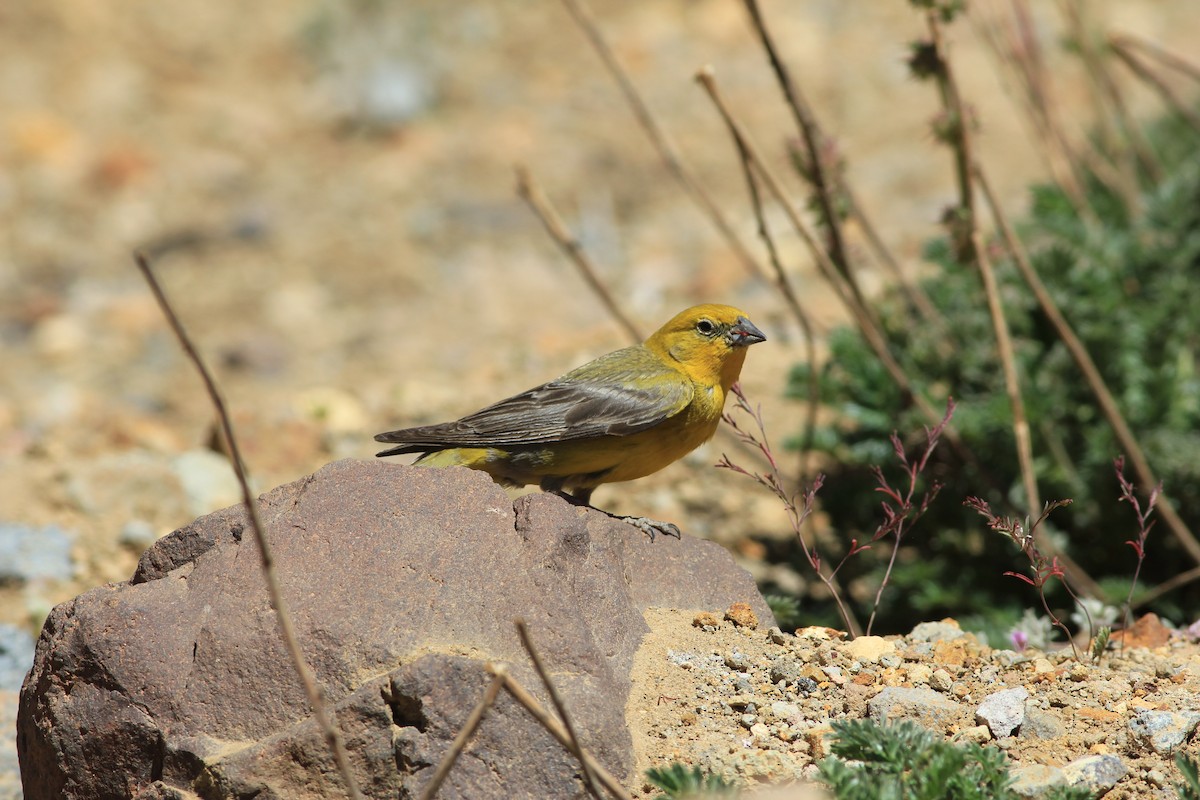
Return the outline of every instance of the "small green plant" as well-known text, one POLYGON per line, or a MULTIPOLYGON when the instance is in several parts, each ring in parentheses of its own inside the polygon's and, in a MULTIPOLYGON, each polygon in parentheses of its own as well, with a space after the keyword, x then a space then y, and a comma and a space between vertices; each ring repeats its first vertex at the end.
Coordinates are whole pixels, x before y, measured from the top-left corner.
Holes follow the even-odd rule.
POLYGON ((656 787, 664 791, 655 800, 701 800, 707 798, 714 800, 737 797, 740 791, 738 785, 713 774, 704 772, 697 766, 689 767, 679 762, 674 762, 664 768, 649 768, 646 772, 647 779, 656 787))
MULTIPOLYGON (((1070 631, 1050 607, 1046 592, 1047 585, 1056 580, 1064 587, 1078 608, 1087 616, 1087 607, 1083 606, 1068 582, 1057 557, 1047 558, 1042 552, 1039 545, 1039 529, 1054 509, 1071 504, 1070 499, 1047 502, 1040 516, 1022 521, 1016 518, 996 516, 991 510, 987 502, 977 497, 968 497, 964 502, 965 506, 974 510, 984 518, 989 528, 1005 535, 1020 549, 1030 563, 1030 575, 1009 571, 1002 574, 1020 580, 1036 588, 1046 616, 1052 624, 1064 633, 1077 659, 1079 654, 1070 631)), ((1091 628, 1090 615, 1087 620, 1091 628)))
POLYGON ((789 631, 795 630, 801 618, 801 610, 798 598, 790 595, 778 594, 766 594, 764 599, 768 607, 772 612, 781 629, 789 631))
POLYGON ((1097 631, 1091 642, 1090 654, 1093 662, 1098 662, 1106 649, 1112 632, 1110 627, 1102 626, 1097 631))
POLYGON ((1005 756, 1001 751, 972 744, 956 747, 909 721, 879 726, 868 720, 852 720, 832 722, 836 738, 829 756, 819 763, 820 777, 831 787, 839 800, 878 800, 882 798, 900 797, 918 800, 953 797, 960 798, 1003 798, 1011 796, 1005 756))
POLYGON ((1200 763, 1181 753, 1176 753, 1175 763, 1184 781, 1175 783, 1176 789, 1181 800, 1200 800, 1200 763))
POLYGON ((1137 561, 1124 609, 1124 628, 1129 628, 1129 617, 1134 595, 1145 557, 1145 544, 1149 533, 1154 524, 1150 519, 1162 490, 1162 481, 1149 493, 1144 511, 1135 493, 1133 484, 1124 476, 1124 457, 1118 457, 1114 462, 1114 468, 1120 488, 1120 500, 1129 503, 1137 517, 1139 528, 1137 538, 1125 541, 1135 552, 1137 561))
POLYGON ((913 524, 924 515, 944 484, 935 480, 924 493, 919 505, 913 503, 919 480, 925 470, 943 432, 953 416, 955 405, 952 398, 948 398, 945 415, 934 428, 925 427, 926 445, 919 458, 910 461, 901 438, 894 430, 890 438, 893 451, 907 479, 900 489, 894 488, 886 478, 881 467, 874 465, 873 470, 878 485, 876 489, 884 498, 881 502, 883 521, 878 525, 871 541, 876 542, 890 535, 894 539, 888 563, 876 592, 865 634, 870 635, 881 604, 882 596, 895 567, 897 555, 902 546, 904 535, 913 524))
MULTIPOLYGON (((1000 750, 974 744, 954 745, 909 721, 878 725, 866 719, 832 722, 835 738, 830 755, 818 764, 821 778, 832 790, 837 800, 942 800, 949 797, 958 800, 1016 800, 1020 796, 1010 788, 1007 756, 1000 750)), ((1092 796, 1086 790, 1058 787, 1046 796, 1058 800, 1083 800, 1092 796)))

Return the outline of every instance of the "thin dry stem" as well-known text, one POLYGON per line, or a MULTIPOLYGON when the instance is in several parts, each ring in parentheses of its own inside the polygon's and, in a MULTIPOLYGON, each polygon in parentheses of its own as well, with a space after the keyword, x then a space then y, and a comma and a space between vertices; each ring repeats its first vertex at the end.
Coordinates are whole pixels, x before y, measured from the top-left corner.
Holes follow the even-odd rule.
MULTIPOLYGON (((1128 502, 1134 511, 1138 522, 1138 538, 1125 542, 1134 549, 1137 560, 1129 591, 1125 602, 1123 625, 1127 631, 1130 625, 1129 620, 1133 598, 1145 556, 1145 543, 1155 522, 1150 520, 1162 491, 1162 483, 1158 484, 1148 495, 1145 510, 1136 495, 1134 485, 1124 476, 1124 457, 1118 457, 1113 463, 1120 490, 1119 501, 1128 502)), ((1122 637, 1122 649, 1124 646, 1126 637, 1122 637)))
POLYGON ((492 671, 493 678, 479 702, 474 708, 437 768, 432 778, 421 791, 420 800, 432 800, 461 754, 481 723, 486 713, 494 703, 501 689, 504 685, 507 669, 506 665, 495 665, 492 671))
POLYGON ((1191 583, 1200 580, 1200 565, 1175 575, 1140 594, 1130 602, 1131 609, 1142 608, 1174 590, 1191 583))
POLYGON ((904 536, 927 510, 942 488, 941 482, 935 481, 925 493, 919 505, 913 504, 918 479, 923 472, 942 434, 953 416, 955 405, 953 399, 949 397, 944 417, 939 424, 932 428, 926 428, 926 446, 918 460, 912 462, 906 455, 903 444, 898 434, 893 432, 891 439, 894 452, 908 478, 907 487, 904 493, 892 487, 886 478, 881 467, 876 466, 874 470, 879 486, 875 489, 886 497, 882 504, 884 518, 871 540, 876 541, 888 535, 892 535, 892 548, 884 574, 877 589, 865 633, 871 635, 884 590, 889 583, 904 536))
POLYGON ((808 399, 800 448, 800 458, 798 483, 803 484, 807 479, 810 459, 820 401, 820 377, 817 367, 817 355, 814 329, 809 317, 802 307, 783 266, 782 261, 766 220, 757 180, 748 155, 739 145, 740 162, 748 187, 759 233, 765 244, 775 277, 775 284, 801 325, 805 337, 806 359, 809 366, 807 387, 808 399))
POLYGON ((1030 515, 1042 505, 1033 459, 1032 438, 1024 403, 1012 340, 992 264, 982 243, 977 226, 971 234, 984 287, 1005 379, 1005 383, 1013 418, 1012 424, 1027 505, 1030 515))
MULTIPOLYGON (((1084 65, 1097 113, 1096 118, 1098 132, 1109 166, 1114 167, 1104 180, 1121 196, 1126 207, 1132 211, 1139 207, 1139 195, 1135 159, 1152 164, 1155 160, 1144 153, 1135 138, 1141 132, 1130 115, 1123 98, 1109 71, 1107 61, 1097 44, 1091 28, 1085 18, 1087 6, 1080 0, 1061 0, 1060 4, 1084 65), (1120 142, 1123 137, 1132 147, 1121 147, 1120 142)), ((1098 175, 1102 172, 1096 167, 1106 162, 1102 160, 1091 165, 1098 175)))
MULTIPOLYGON (((871 312, 857 302, 796 206, 783 190, 779 181, 768 167, 743 127, 732 114, 719 91, 711 67, 705 67, 697 72, 696 79, 707 92, 724 121, 739 150, 747 156, 772 196, 781 207, 812 255, 820 273, 829 283, 840 300, 849 311, 864 339, 898 387, 926 418, 930 424, 936 424, 942 417, 929 400, 916 386, 890 352, 885 335, 871 312)), ((986 470, 954 430, 948 427, 944 435, 961 459, 986 475, 986 470)))
POLYGON ((1200 133, 1200 115, 1182 98, 1174 90, 1169 84, 1151 70, 1140 58, 1135 55, 1122 38, 1113 36, 1109 40, 1111 49, 1133 74, 1148 84, 1159 93, 1167 105, 1196 131, 1200 133))
POLYGON ((1112 37, 1124 47, 1133 47, 1144 51, 1166 66, 1176 70, 1196 81, 1200 81, 1200 66, 1164 48, 1156 43, 1131 34, 1123 34, 1112 37))
POLYGON ((750 405, 738 382, 731 389, 735 402, 735 408, 750 416, 758 430, 757 434, 743 429, 731 412, 725 412, 722 417, 741 443, 758 452, 769 465, 766 474, 751 471, 733 462, 727 455, 723 454, 717 466, 747 476, 776 496, 782 503, 805 557, 813 571, 828 589, 851 636, 861 635, 862 628, 850 607, 843 601, 843 591, 836 574, 848 558, 861 550, 854 540, 840 563, 831 570, 826 570, 815 543, 810 547, 804 533, 805 523, 815 508, 815 496, 823 484, 824 475, 818 474, 808 488, 793 492, 786 490, 778 463, 765 430, 761 410, 750 405))
MULTIPOLYGON (((1008 221, 987 177, 981 166, 975 164, 976 177, 1002 235, 1003 240, 1022 277, 1083 375, 1101 410, 1143 485, 1155 485, 1159 483, 1141 447, 1091 356, 1049 293, 1008 221)), ((1159 497, 1159 511, 1168 527, 1193 560, 1200 564, 1200 543, 1177 512, 1167 496, 1159 497)))
POLYGON ((929 323, 937 326, 939 330, 946 331, 947 335, 939 342, 939 352, 948 357, 953 353, 954 348, 949 335, 945 318, 918 282, 914 281, 905 274, 895 256, 883 240, 873 222, 868 216, 849 183, 843 182, 842 189, 851 215, 858 223, 876 257, 891 274, 893 279, 905 295, 910 305, 929 323))
POLYGON ((636 345, 644 339, 638 328, 625 314, 599 277, 596 269, 578 241, 571 235, 562 219, 528 169, 521 164, 515 168, 518 184, 518 194, 537 215, 552 238, 577 267, 588 286, 601 301, 610 314, 627 333, 636 345))
POLYGON ((1028 511, 1032 515, 1041 505, 1032 455, 1032 440, 1023 398, 1010 331, 992 266, 982 242, 976 208, 972 165, 974 161, 974 145, 970 122, 941 33, 941 26, 933 12, 926 15, 932 40, 940 65, 939 82, 946 112, 958 121, 952 128, 956 135, 952 141, 960 192, 959 223, 965 227, 964 252, 979 269, 1003 371, 1013 419, 1012 424, 1028 511))
POLYGON ((579 759, 584 773, 585 785, 590 795, 599 800, 600 796, 593 774, 587 762, 583 757, 583 749, 566 708, 565 704, 550 677, 531 639, 524 619, 518 617, 514 621, 520 640, 549 695, 559 715, 569 739, 568 749, 579 759))
POLYGON ((805 176, 812 185, 824 220, 828 243, 827 248, 830 259, 845 279, 849 289, 860 305, 867 306, 850 264, 844 238, 836 195, 840 188, 836 177, 827 169, 826 154, 829 150, 826 140, 807 101, 791 76, 778 51, 762 16, 757 0, 743 0, 756 33, 767 55, 787 105, 792 112, 797 127, 800 131, 807 155, 808 169, 805 176))
POLYGON ((1083 188, 1085 178, 1081 161, 1063 129, 1053 92, 1054 88, 1048 73, 1026 0, 1012 0, 1014 23, 1010 26, 997 22, 995 18, 978 14, 972 6, 970 17, 1001 63, 1009 66, 1019 85, 1025 116, 1030 122, 1042 153, 1056 184, 1060 186, 1080 218, 1093 224, 1098 220, 1087 202, 1083 188))
POLYGON ((830 151, 829 143, 811 108, 780 55, 756 0, 743 0, 756 33, 766 53, 786 103, 791 111, 805 147, 808 170, 805 176, 812 185, 827 226, 830 258, 841 271, 859 302, 869 309, 851 267, 839 210, 839 199, 844 202, 850 215, 857 220, 878 258, 891 273, 914 309, 929 321, 939 324, 945 321, 925 293, 906 276, 847 183, 836 170, 827 169, 827 155, 830 151))
POLYGON ((247 472, 225 403, 213 377, 191 340, 184 326, 171 305, 145 257, 135 252, 134 259, 182 348, 200 376, 218 417, 260 555, 262 571, 267 587, 271 605, 276 614, 285 647, 300 679, 317 722, 331 751, 349 797, 356 800, 362 796, 352 772, 344 742, 325 700, 324 693, 302 651, 291 615, 281 589, 270 544, 260 514, 258 505, 251 492, 247 472))
POLYGON ((960 259, 969 262, 976 262, 978 258, 976 243, 970 234, 977 226, 974 194, 970 176, 970 165, 974 157, 973 143, 970 132, 974 120, 968 116, 968 110, 961 98, 943 38, 941 25, 936 11, 930 10, 926 16, 932 43, 940 65, 937 83, 944 110, 950 118, 949 128, 957 134, 952 145, 959 196, 957 224, 951 226, 952 237, 960 259))
MULTIPOLYGON (((569 735, 563 726, 510 674, 503 674, 504 689, 533 716, 545 729, 567 749, 571 750, 569 735)), ((633 800, 622 784, 610 773, 586 750, 581 750, 580 758, 592 772, 610 795, 619 800, 633 800)), ((499 665, 488 664, 487 669, 495 675, 500 669, 499 665)))
MULTIPOLYGON (((1110 97, 1123 133, 1138 163, 1151 180, 1157 182, 1163 178, 1163 168, 1159 157, 1150 141, 1130 109, 1120 88, 1110 72, 1106 68, 1101 76, 1104 89, 1110 97)), ((1141 71, 1133 63, 1129 63, 1130 68, 1142 78, 1154 84, 1154 77, 1141 71)), ((1137 182, 1135 173, 1133 180, 1134 190, 1136 193, 1137 182)))
MULTIPOLYGON (((958 175, 961 198, 966 205, 959 211, 959 218, 962 255, 970 259, 979 268, 1005 379, 1006 390, 1012 411, 1014 437, 1029 514, 1033 514, 1041 505, 1032 455, 1032 438, 1023 400, 1011 337, 993 270, 979 231, 974 192, 977 165, 973 155, 970 122, 955 79, 952 65, 946 52, 937 15, 929 13, 927 20, 940 67, 938 82, 947 114, 958 121, 950 128, 955 133, 950 145, 954 148, 956 169, 965 171, 958 175)), ((1043 537, 1042 546, 1057 557, 1089 596, 1104 598, 1105 594, 1099 584, 1076 562, 1043 537)))
POLYGON ((805 220, 765 162, 741 125, 732 114, 719 91, 712 70, 706 66, 696 74, 696 78, 709 95, 726 124, 740 152, 744 153, 763 180, 765 185, 777 203, 782 207, 795 230, 799 233, 813 257, 821 274, 834 290, 839 299, 850 312, 864 337, 900 388, 908 394, 933 423, 940 417, 926 398, 916 390, 912 382, 890 352, 882 332, 867 309, 858 301, 805 220))
POLYGON ((623 94, 639 124, 647 134, 669 173, 675 178, 711 221, 748 271, 758 279, 769 280, 767 272, 746 246, 692 169, 682 157, 668 135, 659 123, 612 51, 583 0, 563 0, 564 4, 598 54, 623 94))

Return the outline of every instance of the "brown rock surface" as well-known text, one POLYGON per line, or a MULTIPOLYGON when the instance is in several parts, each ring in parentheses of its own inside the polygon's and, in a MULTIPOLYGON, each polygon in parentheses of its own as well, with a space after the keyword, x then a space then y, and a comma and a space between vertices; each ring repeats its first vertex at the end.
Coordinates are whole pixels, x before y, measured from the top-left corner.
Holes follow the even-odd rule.
MULTIPOLYGON (((488 681, 484 661, 507 661, 527 687, 539 690, 510 621, 524 617, 588 747, 617 775, 629 774, 634 760, 624 710, 635 652, 648 629, 641 612, 652 607, 719 610, 746 601, 765 625, 774 622, 748 575, 719 546, 687 537, 651 542, 631 526, 543 493, 521 497, 515 504, 484 475, 466 470, 426 470, 345 459, 260 498, 281 580, 304 650, 334 706, 361 784, 369 797, 409 796, 423 785, 488 681)), ((17 736, 26 798, 168 796, 171 786, 211 797, 340 797, 341 786, 282 645, 260 571, 258 551, 239 507, 208 515, 160 541, 143 556, 133 581, 99 587, 55 608, 43 628, 33 669, 22 690, 17 736)), ((519 708, 502 699, 451 774, 439 797, 575 796, 582 792, 573 760, 519 708)))

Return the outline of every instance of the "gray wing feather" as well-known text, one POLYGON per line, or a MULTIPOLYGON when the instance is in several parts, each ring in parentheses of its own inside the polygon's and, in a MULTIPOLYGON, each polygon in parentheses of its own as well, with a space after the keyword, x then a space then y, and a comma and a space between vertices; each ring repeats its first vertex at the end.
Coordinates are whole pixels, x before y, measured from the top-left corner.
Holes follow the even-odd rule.
POLYGON ((375 437, 378 441, 402 443, 410 447, 396 448, 390 452, 410 452, 451 447, 480 447, 535 444, 628 435, 653 427, 680 412, 692 400, 693 386, 682 373, 666 365, 640 346, 610 353, 555 380, 499 402, 454 422, 384 433, 375 437))

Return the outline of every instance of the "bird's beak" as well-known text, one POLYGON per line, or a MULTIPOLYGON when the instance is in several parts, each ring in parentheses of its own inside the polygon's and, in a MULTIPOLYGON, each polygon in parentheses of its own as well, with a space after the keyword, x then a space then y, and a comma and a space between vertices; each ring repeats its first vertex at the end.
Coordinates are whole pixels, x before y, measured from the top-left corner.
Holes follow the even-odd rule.
POLYGON ((766 337, 753 323, 743 316, 739 316, 735 325, 730 328, 727 334, 727 340, 731 346, 742 347, 765 341, 766 337))

